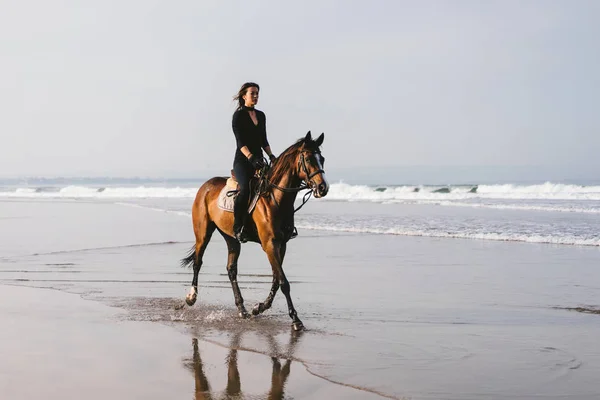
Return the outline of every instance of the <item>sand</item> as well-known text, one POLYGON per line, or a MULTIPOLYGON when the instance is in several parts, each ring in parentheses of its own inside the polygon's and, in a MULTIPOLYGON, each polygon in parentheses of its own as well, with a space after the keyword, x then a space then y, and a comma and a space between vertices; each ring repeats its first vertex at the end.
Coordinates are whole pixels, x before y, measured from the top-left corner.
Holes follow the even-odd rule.
MULTIPOLYGON (((184 216, 116 204, 80 201, 22 201, 0 201, 0 304, 0 392, 3 398, 67 398, 84 395, 88 398, 204 398, 208 386, 214 397, 267 398, 270 390, 274 398, 379 398, 444 399, 592 399, 600 397, 600 345, 600 317, 562 308, 597 307, 600 290, 600 279, 597 268, 600 252, 593 248, 381 235, 331 233, 300 230, 300 236, 289 243, 285 265, 296 307, 307 329, 302 335, 293 335, 281 292, 276 298, 273 309, 259 318, 239 320, 225 269, 226 249, 223 240, 215 234, 208 250, 200 277, 200 297, 195 307, 176 310, 188 290, 193 274, 177 264, 192 244, 191 221, 184 216)), ((240 285, 248 308, 267 296, 270 284, 270 268, 262 251, 254 244, 244 244, 240 261, 240 285)))

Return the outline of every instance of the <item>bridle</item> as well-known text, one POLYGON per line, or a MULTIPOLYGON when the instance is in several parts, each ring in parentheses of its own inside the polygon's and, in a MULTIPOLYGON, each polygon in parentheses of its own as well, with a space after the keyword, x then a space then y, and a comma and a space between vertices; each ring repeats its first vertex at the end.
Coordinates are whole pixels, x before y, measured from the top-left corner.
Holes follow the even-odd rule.
MULTIPOLYGON (((306 160, 304 155, 306 151, 302 151, 301 154, 301 159, 300 164, 306 177, 307 185, 309 187, 315 189, 316 185, 312 180, 313 177, 319 174, 322 174, 326 172, 322 169, 319 169, 309 174, 308 169, 306 165, 306 160)), ((319 154, 320 156, 320 151, 315 151, 311 153, 313 154, 319 154)))
MULTIPOLYGON (((305 153, 309 152, 306 150, 302 150, 300 156, 299 166, 304 173, 306 178, 304 179, 299 187, 281 187, 269 181, 265 174, 261 171, 262 175, 261 177, 269 187, 279 190, 285 193, 290 193, 299 192, 303 190, 310 190, 304 195, 302 204, 293 211, 296 212, 303 207, 310 198, 313 192, 313 190, 317 185, 311 180, 315 176, 326 172, 322 169, 318 169, 310 173, 306 164, 306 160, 305 153)), ((312 151, 312 154, 320 154, 320 150, 312 151)), ((273 196, 272 191, 270 196, 273 196)))

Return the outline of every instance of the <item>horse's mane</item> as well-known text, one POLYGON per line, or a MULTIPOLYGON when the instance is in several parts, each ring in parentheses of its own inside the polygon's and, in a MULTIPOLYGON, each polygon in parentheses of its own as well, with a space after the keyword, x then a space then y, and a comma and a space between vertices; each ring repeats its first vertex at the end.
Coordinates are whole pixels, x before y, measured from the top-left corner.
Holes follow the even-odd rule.
POLYGON ((315 141, 311 140, 307 141, 306 138, 301 138, 282 152, 270 169, 267 175, 270 182, 274 183, 280 181, 284 175, 288 172, 290 168, 293 168, 297 154, 302 145, 309 148, 313 147, 316 148, 315 141))

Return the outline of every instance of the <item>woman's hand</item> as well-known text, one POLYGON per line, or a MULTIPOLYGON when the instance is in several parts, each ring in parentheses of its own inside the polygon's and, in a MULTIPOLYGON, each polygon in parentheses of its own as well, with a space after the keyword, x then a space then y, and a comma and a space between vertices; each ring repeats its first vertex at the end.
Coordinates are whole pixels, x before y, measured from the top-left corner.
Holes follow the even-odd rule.
POLYGON ((260 169, 264 167, 264 163, 262 159, 252 154, 248 158, 249 161, 255 169, 260 169))

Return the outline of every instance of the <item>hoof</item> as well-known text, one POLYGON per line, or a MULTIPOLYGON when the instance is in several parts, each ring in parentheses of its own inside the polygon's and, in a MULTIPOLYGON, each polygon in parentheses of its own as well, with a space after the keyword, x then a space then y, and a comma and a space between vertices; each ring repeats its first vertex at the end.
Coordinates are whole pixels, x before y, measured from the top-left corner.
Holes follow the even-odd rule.
POLYGON ((179 304, 174 306, 175 311, 176 310, 180 310, 184 308, 185 307, 185 303, 183 302, 179 304))
POLYGON ((296 321, 298 322, 293 322, 292 325, 293 330, 297 332, 302 331, 304 330, 304 326, 302 322, 300 321, 296 321))
POLYGON ((250 314, 244 309, 243 309, 238 313, 240 314, 238 314, 240 318, 245 319, 249 318, 250 316, 250 314))
POLYGON ((187 296, 186 299, 186 304, 189 306, 193 306, 195 304, 196 300, 196 296, 191 297, 187 296))
POLYGON ((264 312, 265 308, 264 307, 264 303, 257 303, 252 310, 252 315, 256 316, 263 312, 264 312))

